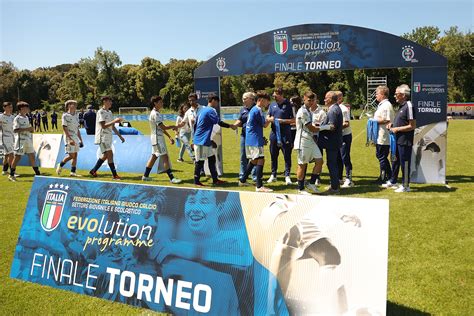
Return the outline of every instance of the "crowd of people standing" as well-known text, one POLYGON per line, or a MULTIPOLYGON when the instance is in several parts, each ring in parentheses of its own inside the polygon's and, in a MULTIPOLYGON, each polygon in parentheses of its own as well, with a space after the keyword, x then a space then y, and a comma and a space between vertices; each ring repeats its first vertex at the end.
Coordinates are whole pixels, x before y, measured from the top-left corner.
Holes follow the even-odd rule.
MULTIPOLYGON (((212 138, 215 125, 236 130, 241 127, 240 147, 239 186, 249 186, 248 179, 252 179, 258 192, 272 192, 270 188, 263 186, 264 182, 271 183, 279 181, 278 160, 281 151, 284 159, 283 179, 286 186, 294 185, 292 178, 292 150, 296 151, 297 160, 296 177, 297 193, 302 194, 319 194, 324 154, 331 183, 323 193, 336 195, 340 189, 354 186, 351 156, 352 135, 350 110, 344 103, 344 94, 340 91, 328 91, 323 98, 324 106, 318 104, 318 96, 308 89, 302 97, 294 96, 288 100, 281 88, 276 88, 271 96, 264 91, 244 93, 242 97, 243 104, 237 120, 231 124, 222 121, 217 112, 220 100, 216 95, 208 95, 207 106, 200 105, 196 93, 189 94, 188 101, 179 107, 177 119, 174 125, 166 125, 160 112, 163 107, 163 99, 158 96, 152 97, 149 119, 151 134, 152 154, 146 165, 142 180, 151 181, 150 172, 157 159, 162 159, 165 171, 172 183, 177 184, 181 182, 172 172, 165 140, 165 135, 173 145, 175 141, 181 143, 177 162, 183 162, 185 151, 194 163, 194 185, 205 186, 199 181, 204 171, 204 163, 207 161, 213 185, 220 185, 225 182, 218 178, 216 154, 214 150, 217 146, 212 138), (263 171, 266 145, 269 146, 271 173, 267 180, 263 182, 263 171), (264 136, 263 130, 270 125, 269 141, 264 136), (306 181, 307 167, 313 164, 306 181), (175 131, 174 138, 167 130, 175 131)), ((377 183, 387 188, 395 188, 397 192, 409 192, 409 169, 414 130, 416 126, 413 108, 409 100, 410 90, 407 85, 400 85, 394 95, 401 108, 395 116, 392 104, 388 101, 389 89, 385 86, 377 87, 376 96, 379 106, 373 118, 378 125, 378 134, 376 142, 376 156, 379 162, 380 172, 377 183), (388 157, 390 150, 390 134, 396 143, 396 151, 391 165, 388 157), (399 168, 403 176, 402 186, 397 185, 399 168)), ((89 173, 93 177, 97 177, 97 171, 107 159, 114 180, 120 180, 115 167, 111 148, 113 131, 125 143, 125 139, 116 129, 115 124, 122 122, 123 118, 114 118, 111 111, 112 98, 106 95, 102 100, 102 106, 96 113, 90 105, 86 112, 77 110, 77 101, 67 100, 62 120, 62 125, 66 146, 66 157, 58 165, 55 172, 59 175, 67 162, 72 160, 70 176, 77 176, 76 167, 79 149, 84 145, 78 128, 85 127, 86 133, 95 136, 95 144, 99 146, 102 155, 89 173)), ((15 172, 16 163, 23 154, 33 154, 30 142, 32 132, 49 129, 48 115, 46 111, 30 113, 28 103, 18 102, 19 115, 11 121, 13 107, 10 102, 4 102, 4 112, 0 117, 0 124, 5 155, 3 171, 5 175, 10 167, 9 179, 14 182, 17 176, 15 172)), ((52 128, 57 129, 57 114, 54 110, 50 115, 52 128)), ((40 174, 34 160, 30 159, 36 174, 40 174)))

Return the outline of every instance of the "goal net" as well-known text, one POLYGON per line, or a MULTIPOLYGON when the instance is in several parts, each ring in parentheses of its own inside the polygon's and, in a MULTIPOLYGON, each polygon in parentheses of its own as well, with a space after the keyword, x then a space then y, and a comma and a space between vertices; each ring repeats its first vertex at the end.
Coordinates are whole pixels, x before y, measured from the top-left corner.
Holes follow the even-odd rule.
POLYGON ((148 107, 119 107, 119 115, 145 115, 149 113, 149 111, 148 107))

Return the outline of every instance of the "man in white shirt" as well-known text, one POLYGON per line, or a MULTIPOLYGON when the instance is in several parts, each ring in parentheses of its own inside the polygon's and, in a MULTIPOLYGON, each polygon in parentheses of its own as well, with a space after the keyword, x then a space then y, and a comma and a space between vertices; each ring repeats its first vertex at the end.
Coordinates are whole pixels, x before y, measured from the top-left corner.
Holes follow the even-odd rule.
POLYGON ((63 113, 62 118, 62 125, 64 133, 65 146, 66 156, 58 165, 56 169, 57 175, 60 175, 63 167, 68 161, 72 160, 71 167, 70 176, 75 177, 80 176, 76 172, 77 159, 79 150, 83 147, 83 143, 81 135, 79 129, 79 120, 78 116, 76 112, 77 105, 77 101, 73 100, 69 100, 65 102, 65 107, 67 112, 63 113))
POLYGON ((380 173, 379 177, 376 181, 377 184, 382 184, 387 182, 391 177, 391 166, 388 158, 390 150, 390 138, 389 131, 386 126, 394 120, 394 111, 392 105, 388 100, 389 94, 389 88, 386 86, 380 86, 376 88, 376 99, 379 103, 377 110, 374 114, 374 118, 378 123, 378 136, 376 146, 376 156, 380 165, 380 173))
POLYGON ((340 151, 340 155, 338 155, 338 163, 339 179, 341 183, 341 188, 346 188, 355 186, 352 180, 352 166, 350 154, 351 149, 352 137, 352 131, 350 125, 350 109, 343 104, 343 93, 340 91, 335 91, 338 98, 338 103, 343 115, 342 144, 340 151), (344 166, 346 170, 346 177, 343 183, 342 181, 343 173, 344 166))
POLYGON ((17 163, 18 163, 23 155, 28 155, 30 163, 36 175, 40 175, 39 169, 36 165, 35 157, 35 153, 33 145, 33 140, 32 136, 33 128, 30 123, 29 119, 27 115, 30 111, 29 104, 25 102, 21 101, 16 104, 20 113, 14 118, 13 125, 13 130, 15 134, 15 138, 14 151, 15 156, 12 164, 10 169, 10 173, 9 180, 14 182, 16 179, 15 171, 17 163))
POLYGON ((3 147, 3 168, 2 175, 6 175, 8 172, 8 168, 12 165, 14 157, 14 137, 13 126, 14 116, 12 115, 13 111, 13 106, 11 102, 3 102, 3 112, 0 116, 0 143, 3 147))
POLYGON ((159 111, 163 106, 163 99, 159 96, 152 96, 151 101, 152 109, 149 118, 149 122, 151 130, 151 135, 150 133, 152 148, 152 155, 147 163, 145 172, 141 179, 144 181, 149 181, 153 180, 149 176, 152 168, 158 157, 162 157, 164 169, 168 176, 171 183, 176 184, 181 183, 180 179, 174 177, 170 168, 169 158, 165 141, 164 134, 168 137, 172 145, 174 144, 174 140, 167 131, 169 129, 177 130, 177 126, 166 126, 159 111))
POLYGON ((110 109, 112 106, 112 98, 108 96, 104 96, 102 99, 102 108, 97 112, 95 136, 95 144, 100 146, 100 148, 102 155, 97 161, 95 166, 89 172, 92 177, 97 177, 97 171, 106 160, 113 175, 113 180, 121 180, 116 171, 113 159, 112 143, 113 139, 112 135, 112 131, 118 136, 123 143, 125 140, 115 127, 115 124, 123 121, 122 117, 113 119, 113 115, 110 109))
POLYGON ((317 107, 316 96, 312 91, 307 91, 303 97, 304 104, 300 107, 296 115, 296 131, 294 143, 294 148, 297 152, 297 157, 298 163, 297 172, 298 194, 304 194, 319 193, 315 183, 318 178, 323 164, 321 152, 313 137, 313 133, 319 132, 320 126, 313 125, 311 110, 316 110, 317 107), (315 162, 309 183, 306 185, 307 191, 304 190, 305 184, 305 177, 307 166, 311 162, 315 162))

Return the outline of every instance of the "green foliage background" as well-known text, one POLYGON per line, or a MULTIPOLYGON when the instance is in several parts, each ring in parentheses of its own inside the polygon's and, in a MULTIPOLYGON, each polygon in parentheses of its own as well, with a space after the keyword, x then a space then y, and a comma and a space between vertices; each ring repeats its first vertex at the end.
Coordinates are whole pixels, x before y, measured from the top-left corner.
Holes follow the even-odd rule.
MULTIPOLYGON (((67 64, 30 70, 20 70, 8 61, 0 61, 0 102, 24 100, 31 105, 33 110, 40 108, 61 108, 66 100, 73 99, 78 100, 80 108, 88 104, 98 105, 101 95, 111 95, 114 99, 114 109, 128 106, 132 107, 147 106, 151 96, 159 94, 165 99, 165 107, 175 109, 187 99, 187 95, 193 90, 193 71, 203 62, 192 59, 181 60, 171 59, 166 65, 150 57, 145 57, 139 65, 123 65, 118 54, 98 47, 93 57, 86 57, 73 64, 67 64)), ((321 97, 327 90, 334 89, 344 91, 347 101, 355 109, 366 103, 366 76, 387 76, 391 92, 398 84, 410 82, 411 71, 405 68, 393 69, 311 72, 313 73, 289 73, 246 75, 235 77, 222 77, 221 84, 222 106, 241 105, 241 96, 245 91, 270 90, 277 86, 283 88, 287 96, 300 95, 309 87, 321 97)), ((402 36, 429 48, 445 56, 448 60, 448 102, 468 102, 474 100, 474 33, 461 33, 456 26, 442 33, 437 27, 428 26, 418 28, 402 36)))

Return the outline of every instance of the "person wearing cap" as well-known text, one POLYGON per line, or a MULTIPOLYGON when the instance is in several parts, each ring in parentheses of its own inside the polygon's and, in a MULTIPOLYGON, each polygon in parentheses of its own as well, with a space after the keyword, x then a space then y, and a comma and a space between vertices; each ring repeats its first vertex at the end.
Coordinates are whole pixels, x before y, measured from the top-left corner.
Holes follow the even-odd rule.
POLYGON ((113 176, 113 180, 121 180, 120 176, 117 174, 113 158, 112 143, 113 139, 112 135, 112 131, 118 136, 123 143, 125 140, 115 127, 115 124, 123 121, 123 118, 113 118, 113 113, 109 110, 112 106, 112 98, 108 96, 104 96, 102 99, 102 108, 98 111, 96 121, 95 144, 99 146, 102 156, 97 161, 94 167, 88 172, 93 178, 97 177, 97 171, 107 159, 108 164, 113 176))
POLYGON ((380 170, 380 174, 375 183, 380 184, 378 185, 385 183, 391 176, 391 169, 390 162, 388 158, 390 150, 390 138, 387 126, 389 123, 393 122, 394 112, 392 105, 388 100, 389 94, 389 88, 386 86, 378 86, 376 89, 376 99, 379 103, 376 111, 374 114, 374 120, 376 120, 378 124, 378 135, 376 145, 376 156, 379 162, 380 170))
POLYGON ((78 116, 76 112, 77 106, 77 101, 73 100, 69 100, 65 102, 65 106, 66 112, 63 113, 62 118, 62 125, 64 134, 65 146, 66 157, 57 165, 56 172, 58 176, 61 174, 63 168, 68 161, 72 160, 71 164, 70 177, 77 177, 79 176, 76 172, 77 159, 79 150, 83 147, 83 143, 81 135, 79 129, 79 120, 78 116))
POLYGON ((350 124, 350 111, 348 107, 343 104, 343 93, 340 91, 335 91, 338 98, 338 104, 341 109, 343 118, 342 141, 342 145, 340 149, 340 152, 337 158, 338 165, 339 179, 342 188, 346 188, 355 186, 352 180, 352 166, 350 154, 351 149, 352 137, 352 132, 350 124), (344 166, 346 170, 346 176, 344 181, 342 181, 344 166))
POLYGON ((33 139, 32 134, 34 130, 29 121, 27 114, 30 110, 28 103, 21 101, 16 104, 19 110, 19 114, 14 118, 13 125, 13 132, 15 133, 15 137, 14 152, 15 156, 10 169, 10 173, 9 180, 15 182, 17 177, 15 173, 17 163, 18 163, 23 155, 28 155, 29 160, 32 167, 36 175, 40 175, 40 171, 36 164, 35 157, 35 153, 33 145, 33 139))
POLYGON ((414 136, 414 131, 416 127, 416 118, 412 103, 408 100, 410 96, 410 89, 408 85, 404 84, 396 88, 395 97, 397 102, 400 106, 393 123, 388 125, 389 131, 395 134, 396 142, 396 157, 392 167, 392 175, 389 181, 388 181, 382 186, 386 188, 395 188, 395 192, 400 193, 405 192, 409 192, 411 158, 414 136), (397 189, 396 185, 400 168, 402 171, 402 183, 397 189))
POLYGON ((93 111, 93 106, 89 104, 88 106, 87 104, 87 112, 83 114, 85 115, 83 117, 84 121, 84 125, 86 130, 86 134, 89 135, 94 135, 95 133, 96 118, 96 114, 94 110, 93 111))
POLYGON ((271 125, 270 142, 271 166, 271 175, 267 182, 268 183, 276 182, 277 178, 278 158, 280 149, 283 152, 285 164, 285 183, 290 186, 292 183, 290 175, 291 171, 291 160, 292 144, 291 125, 295 123, 295 118, 293 112, 293 107, 287 99, 283 95, 283 88, 278 88, 274 90, 273 96, 276 101, 269 106, 268 117, 273 118, 274 121, 271 125), (279 124, 280 135, 277 135, 277 128, 276 124, 279 124))

